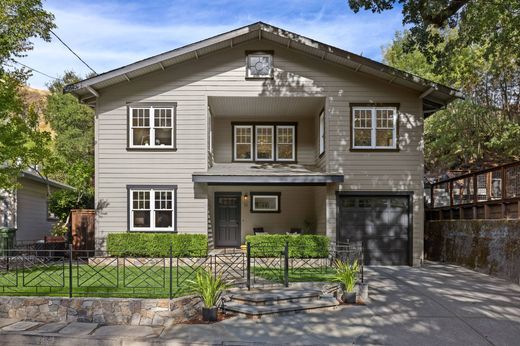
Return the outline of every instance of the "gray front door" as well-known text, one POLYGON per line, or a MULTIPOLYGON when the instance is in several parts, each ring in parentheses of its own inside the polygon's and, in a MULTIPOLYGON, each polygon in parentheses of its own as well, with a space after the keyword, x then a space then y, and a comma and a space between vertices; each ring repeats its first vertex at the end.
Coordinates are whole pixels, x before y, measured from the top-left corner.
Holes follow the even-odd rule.
POLYGON ((241 193, 215 193, 215 247, 239 247, 241 243, 241 229, 240 225, 241 213, 241 193))
POLYGON ((409 265, 409 251, 410 209, 408 196, 356 196, 340 195, 338 199, 339 207, 337 240, 342 242, 349 241, 363 241, 365 264, 398 265, 409 265))

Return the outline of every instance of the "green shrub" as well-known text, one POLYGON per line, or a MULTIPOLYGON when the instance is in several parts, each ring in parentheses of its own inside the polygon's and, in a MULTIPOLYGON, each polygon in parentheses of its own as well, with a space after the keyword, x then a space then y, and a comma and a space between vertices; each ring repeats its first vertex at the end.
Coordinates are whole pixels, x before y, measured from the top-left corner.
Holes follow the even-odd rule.
POLYGON ((264 235, 252 235, 246 236, 246 242, 250 242, 251 246, 251 255, 255 257, 278 257, 283 252, 286 241, 288 241, 289 257, 294 258, 323 258, 328 257, 329 251, 329 238, 322 235, 298 235, 270 234, 266 234, 264 235))
POLYGON ((165 233, 148 233, 126 232, 124 233, 112 233, 108 235, 107 244, 107 251, 111 256, 142 257, 169 257, 170 253, 170 244, 172 244, 172 249, 173 257, 206 257, 208 250, 208 239, 206 235, 202 234, 187 234, 165 233))

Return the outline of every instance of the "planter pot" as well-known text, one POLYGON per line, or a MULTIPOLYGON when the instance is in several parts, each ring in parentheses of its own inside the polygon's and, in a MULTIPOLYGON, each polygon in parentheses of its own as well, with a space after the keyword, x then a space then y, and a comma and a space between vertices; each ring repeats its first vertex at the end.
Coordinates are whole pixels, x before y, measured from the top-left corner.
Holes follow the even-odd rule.
POLYGON ((342 299, 343 303, 352 304, 356 303, 356 292, 348 292, 344 291, 341 296, 341 301, 342 299))
POLYGON ((216 307, 207 308, 203 307, 202 310, 202 315, 203 321, 213 321, 211 322, 217 321, 217 316, 218 308, 216 307))
POLYGON ((358 283, 356 286, 356 304, 361 304, 363 305, 367 303, 368 301, 368 284, 366 283, 358 283))

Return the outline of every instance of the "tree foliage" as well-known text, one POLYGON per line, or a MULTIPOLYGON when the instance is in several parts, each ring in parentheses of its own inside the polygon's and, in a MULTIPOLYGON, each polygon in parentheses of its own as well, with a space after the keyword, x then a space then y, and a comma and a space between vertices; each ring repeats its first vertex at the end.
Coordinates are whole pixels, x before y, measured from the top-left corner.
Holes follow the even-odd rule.
MULTIPOLYGON (((50 157, 51 143, 50 133, 40 130, 38 125, 38 114, 32 105, 28 104, 21 94, 28 75, 28 71, 14 68, 11 64, 15 58, 22 57, 33 47, 31 39, 38 37, 44 40, 50 40, 50 31, 54 26, 53 22, 54 16, 42 8, 41 0, 1 0, 0 5, 0 144, 0 188, 10 189, 16 186, 16 179, 21 171, 31 166, 41 168, 43 159, 50 157)), ((39 172, 45 174, 51 173, 44 169, 39 172)))

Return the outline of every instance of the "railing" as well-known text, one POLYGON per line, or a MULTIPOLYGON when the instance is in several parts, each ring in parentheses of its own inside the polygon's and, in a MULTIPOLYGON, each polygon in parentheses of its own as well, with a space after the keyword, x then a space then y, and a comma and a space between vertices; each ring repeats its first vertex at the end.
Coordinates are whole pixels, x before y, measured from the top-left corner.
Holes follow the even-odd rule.
MULTIPOLYGON (((32 295, 66 297, 88 296, 105 297, 118 297, 171 298, 191 293, 193 287, 191 282, 199 271, 206 270, 234 285, 245 285, 250 288, 256 285, 268 283, 282 284, 288 286, 290 282, 307 281, 329 281, 334 273, 337 260, 351 262, 357 259, 362 267, 363 257, 361 245, 349 244, 333 244, 324 256, 294 256, 302 251, 295 247, 290 247, 288 243, 283 244, 265 243, 252 246, 248 242, 248 249, 246 253, 239 251, 234 253, 212 254, 202 257, 174 257, 171 246, 168 257, 146 258, 119 256, 111 256, 107 253, 95 250, 74 250, 71 245, 66 249, 9 249, 0 253, 0 295, 32 295)), ((359 279, 363 280, 362 270, 359 279)))
POLYGON ((433 184, 431 190, 431 202, 428 219, 479 219, 502 218, 520 218, 520 162, 516 162, 472 173, 465 174, 433 184))

